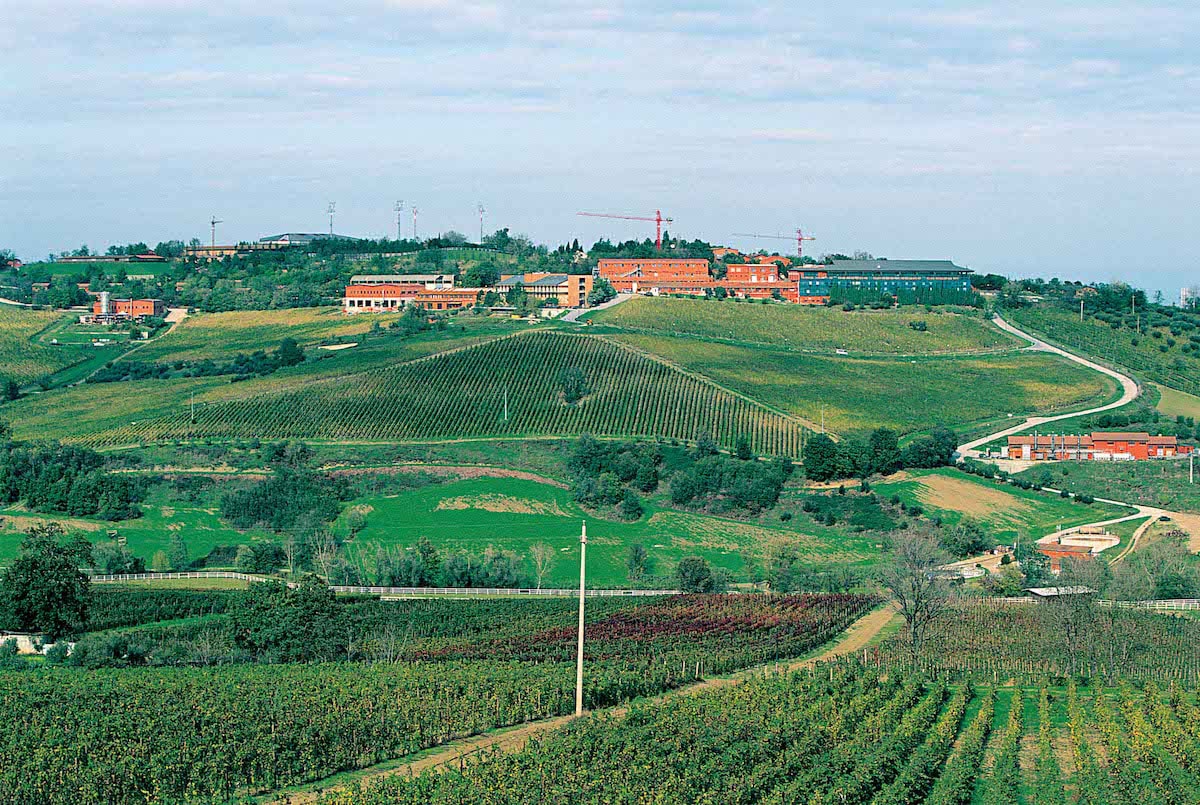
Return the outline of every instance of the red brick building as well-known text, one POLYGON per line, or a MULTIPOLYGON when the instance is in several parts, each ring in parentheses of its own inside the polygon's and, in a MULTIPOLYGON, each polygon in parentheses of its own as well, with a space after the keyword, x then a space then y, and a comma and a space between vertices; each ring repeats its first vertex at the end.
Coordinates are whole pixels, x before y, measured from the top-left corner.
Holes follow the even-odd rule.
POLYGON ((453 310, 474 306, 486 289, 480 288, 454 288, 435 290, 423 289, 413 298, 413 304, 431 310, 453 310))
POLYGON ((1009 436, 1006 456, 1011 459, 1038 461, 1045 460, 1143 460, 1176 457, 1193 453, 1193 446, 1180 444, 1175 436, 1153 436, 1145 432, 1094 432, 1089 435, 1055 435, 1009 436))
POLYGON ((414 300, 426 287, 422 284, 388 284, 351 284, 346 287, 343 299, 343 312, 349 314, 368 312, 386 312, 398 310, 414 300))

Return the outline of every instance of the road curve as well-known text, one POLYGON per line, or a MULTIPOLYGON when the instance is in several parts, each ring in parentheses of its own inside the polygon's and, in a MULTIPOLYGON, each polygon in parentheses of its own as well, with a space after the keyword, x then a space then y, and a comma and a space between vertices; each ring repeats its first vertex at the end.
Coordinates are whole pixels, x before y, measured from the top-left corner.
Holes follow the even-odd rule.
POLYGON ((611 307, 624 302, 633 297, 633 294, 619 294, 611 300, 588 308, 576 308, 569 311, 562 316, 562 320, 579 323, 582 315, 611 307))
POLYGON ((1123 393, 1117 401, 1101 406, 1057 415, 1040 417, 1036 416, 1025 419, 1022 423, 968 442, 959 446, 958 451, 961 456, 974 458, 980 455, 979 447, 996 439, 1012 435, 1039 425, 1065 419, 1102 412, 1123 406, 1134 400, 1139 395, 1140 390, 1136 381, 1129 377, 1092 361, 1052 345, 1015 327, 1003 319, 998 315, 994 315, 993 322, 999 328, 1030 342, 1029 350, 1053 353, 1113 378, 1120 383, 1123 393))

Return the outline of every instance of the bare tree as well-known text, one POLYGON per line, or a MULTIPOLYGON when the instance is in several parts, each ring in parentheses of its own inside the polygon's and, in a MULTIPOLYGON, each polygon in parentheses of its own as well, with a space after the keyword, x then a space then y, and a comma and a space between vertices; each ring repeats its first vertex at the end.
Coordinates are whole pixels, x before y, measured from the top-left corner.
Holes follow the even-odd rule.
POLYGON ((537 589, 541 590, 544 577, 552 567, 556 556, 555 550, 546 543, 539 542, 531 546, 530 554, 533 565, 537 589))
POLYGON ((338 549, 336 538, 332 532, 327 529, 318 529, 310 534, 313 559, 320 569, 323 576, 328 580, 338 549))
POLYGON ((914 667, 917 662, 926 640, 931 636, 948 605, 950 594, 949 582, 939 574, 938 568, 950 560, 932 535, 909 528, 894 537, 892 561, 882 570, 882 582, 899 604, 901 614, 905 620, 914 667))
POLYGON ((297 559, 299 551, 299 544, 294 534, 289 533, 283 541, 282 545, 289 571, 289 576, 295 577, 297 568, 297 559))

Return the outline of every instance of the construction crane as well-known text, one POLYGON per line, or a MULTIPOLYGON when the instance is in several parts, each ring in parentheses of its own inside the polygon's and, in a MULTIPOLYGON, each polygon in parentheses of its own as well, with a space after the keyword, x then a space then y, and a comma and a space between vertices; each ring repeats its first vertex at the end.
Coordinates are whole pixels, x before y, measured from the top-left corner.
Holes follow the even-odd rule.
POLYGON ((733 233, 733 236, 738 237, 763 238, 768 239, 795 240, 797 247, 797 257, 803 257, 803 242, 815 240, 814 237, 804 235, 802 230, 798 228, 794 236, 752 234, 746 233, 733 233))
POLYGON ((633 216, 629 215, 607 214, 603 214, 587 212, 580 212, 576 214, 580 216, 626 220, 656 222, 656 237, 655 246, 657 251, 661 251, 662 245, 662 223, 673 223, 673 218, 663 216, 660 210, 655 210, 655 217, 633 216))
POLYGON ((210 221, 211 231, 211 245, 215 247, 215 233, 216 225, 224 221, 217 219, 213 216, 210 221))

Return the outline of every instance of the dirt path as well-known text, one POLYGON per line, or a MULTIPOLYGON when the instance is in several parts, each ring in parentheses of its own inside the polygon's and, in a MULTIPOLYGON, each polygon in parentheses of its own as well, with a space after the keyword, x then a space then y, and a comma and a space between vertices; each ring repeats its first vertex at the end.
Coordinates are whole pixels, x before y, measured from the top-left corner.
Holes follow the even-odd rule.
MULTIPOLYGON (((375 770, 369 769, 345 775, 347 782, 336 782, 324 788, 320 783, 309 784, 304 790, 282 794, 277 798, 263 801, 293 805, 310 805, 316 802, 324 792, 355 785, 367 780, 397 775, 414 776, 427 771, 458 768, 468 757, 486 750, 508 753, 520 751, 534 738, 569 724, 575 716, 560 716, 460 739, 433 749, 409 763, 386 762, 375 770)), ((661 702, 675 696, 692 695, 735 685, 764 673, 795 671, 862 650, 892 619, 897 611, 891 604, 874 610, 853 623, 833 644, 819 654, 785 664, 771 663, 743 670, 729 676, 710 679, 660 694, 640 702, 651 704, 661 702)), ((628 712, 631 705, 622 705, 593 712, 620 718, 628 712)))

